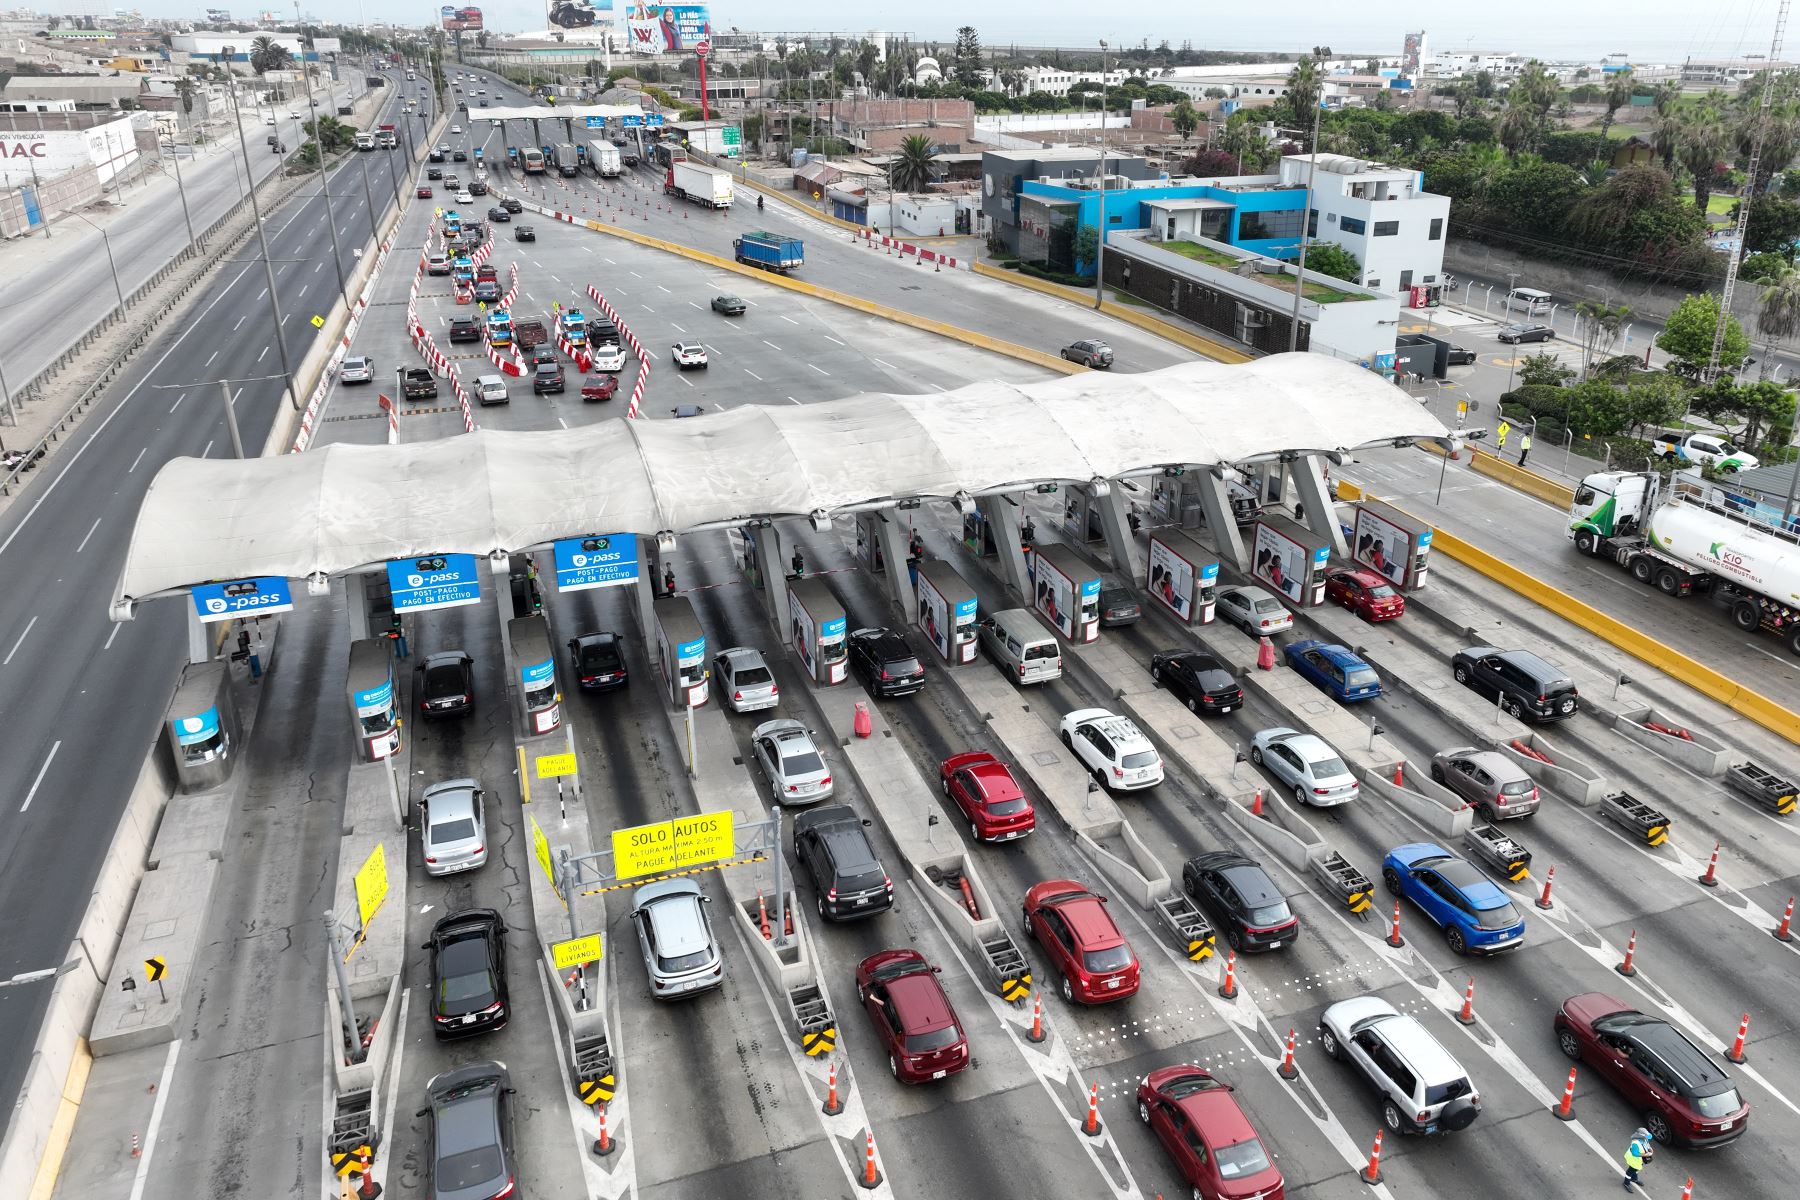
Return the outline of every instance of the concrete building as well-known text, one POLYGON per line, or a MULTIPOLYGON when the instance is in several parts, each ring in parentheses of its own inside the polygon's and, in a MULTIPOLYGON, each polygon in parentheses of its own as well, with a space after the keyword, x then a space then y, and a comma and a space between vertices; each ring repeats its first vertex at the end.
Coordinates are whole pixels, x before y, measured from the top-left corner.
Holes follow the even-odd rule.
POLYGON ((1486 71, 1497 78, 1514 76, 1522 70, 1528 60, 1525 56, 1510 52, 1473 51, 1440 51, 1432 51, 1422 62, 1422 73, 1427 77, 1440 79, 1457 78, 1486 71))
POLYGON ((137 162, 139 147, 132 116, 105 111, 65 112, 14 112, 0 113, 0 187, 12 188, 28 184, 42 185, 75 170, 91 170, 102 185, 137 162))
POLYGON ((0 98, 10 102, 41 100, 46 101, 68 101, 79 105, 119 107, 120 101, 135 102, 144 88, 144 76, 128 74, 124 75, 72 75, 15 77, 8 82, 0 98))
POLYGON ((1103 83, 1108 87, 1120 86, 1131 74, 1121 70, 1103 72, 1082 72, 1039 66, 1022 68, 1025 81, 1022 91, 1026 94, 1040 92, 1061 97, 1067 95, 1073 85, 1079 82, 1092 84, 1103 83))
POLYGON ((936 151, 956 152, 975 141, 975 111, 972 101, 957 99, 918 99, 884 100, 863 99, 816 104, 815 109, 830 122, 832 133, 864 152, 878 153, 896 150, 908 135, 926 135, 936 151))
POLYGON ((1787 61, 1771 61, 1762 56, 1731 59, 1688 59, 1681 65, 1681 78, 1682 86, 1701 89, 1717 87, 1732 91, 1757 74, 1766 70, 1785 74, 1795 69, 1795 63, 1787 61))
MULTIPOLYGON (((1338 244, 1358 257, 1364 270, 1360 282, 1372 290, 1403 293, 1412 286, 1439 283, 1443 272, 1444 242, 1450 208, 1450 198, 1424 191, 1421 171, 1391 167, 1343 155, 1319 154, 1313 181, 1312 238, 1338 244)), ((1305 188, 1308 162, 1315 156, 1295 155, 1281 159, 1279 188, 1305 188)))
MULTIPOLYGON (((997 240, 1008 253, 1021 254, 1022 221, 1029 220, 1028 241, 1041 241, 1049 236, 1048 216, 1034 200, 1026 212, 1026 187, 1073 180, 1091 181, 1101 162, 1098 148, 1064 146, 1038 149, 994 150, 983 152, 981 212, 985 235, 997 240)), ((1105 162, 1109 175, 1129 181, 1152 178, 1151 165, 1140 156, 1108 153, 1105 162)))

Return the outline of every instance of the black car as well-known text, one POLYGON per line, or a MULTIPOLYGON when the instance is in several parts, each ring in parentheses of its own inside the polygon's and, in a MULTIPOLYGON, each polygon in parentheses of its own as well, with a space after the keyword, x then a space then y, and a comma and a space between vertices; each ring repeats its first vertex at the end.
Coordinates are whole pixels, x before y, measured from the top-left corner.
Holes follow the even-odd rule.
POLYGON ((585 690, 611 689, 626 686, 628 682, 628 670, 623 657, 621 640, 616 633, 602 631, 580 635, 569 640, 568 645, 579 686, 585 690))
POLYGON ((1568 674, 1530 651, 1501 649, 1477 645, 1458 651, 1452 659, 1452 674, 1457 682, 1498 703, 1515 719, 1544 721, 1565 719, 1574 716, 1579 710, 1578 690, 1568 674))
POLYGON ((1447 365, 1472 365, 1478 360, 1475 352, 1460 346, 1450 345, 1447 352, 1447 365))
POLYGON ((466 909, 446 915, 434 925, 430 941, 423 946, 430 956, 433 1031, 441 1041, 500 1029, 509 1021, 510 1009, 505 971, 505 923, 500 913, 492 909, 466 909))
POLYGON ((533 348, 531 354, 531 362, 534 367, 546 364, 558 364, 556 349, 547 343, 542 343, 533 348))
POLYGON ((542 362, 537 364, 533 376, 532 383, 534 394, 561 393, 565 390, 563 370, 559 363, 551 362, 542 362))
POLYGON ((1224 663, 1212 655, 1196 651, 1175 649, 1155 653, 1150 660, 1150 670, 1153 677, 1192 711, 1199 713, 1228 713, 1241 707, 1244 699, 1241 687, 1224 663))
POLYGON ((1100 596, 1100 625, 1105 628, 1124 626, 1136 623, 1141 617, 1141 606, 1135 594, 1131 589, 1121 586, 1103 586, 1100 596))
POLYGON ((445 155, 440 151, 433 149, 428 156, 429 163, 443 163, 445 160, 445 155))
POLYGON ((490 221, 496 223, 510 223, 512 218, 510 213, 504 208, 499 206, 494 206, 489 208, 487 215, 490 221))
POLYGON ((451 343, 478 341, 482 339, 481 327, 474 318, 459 316, 451 319, 448 338, 451 343))
POLYGON ((1220 851, 1201 854, 1185 862, 1183 869, 1183 889, 1211 916, 1233 951, 1243 952, 1273 950, 1293 942, 1300 930, 1299 921, 1266 871, 1253 860, 1235 852, 1220 851))
POLYGON ((459 162, 463 162, 467 161, 467 155, 465 151, 459 149, 453 152, 452 157, 453 161, 459 162))
POLYGON ((864 628, 850 632, 848 639, 848 656, 850 664, 870 694, 878 697, 889 698, 911 695, 923 688, 926 678, 924 669, 901 633, 885 628, 864 628))
MULTIPOLYGON (((479 196, 488 194, 489 190, 487 183, 479 179, 471 181, 468 185, 468 189, 471 194, 479 196)), ((490 218, 494 215, 490 212, 490 218)), ((508 218, 497 218, 503 220, 508 218)))
POLYGON ((501 294, 497 281, 489 280, 477 281, 473 290, 473 296, 476 301, 491 303, 496 302, 501 294))
POLYGON ((742 316, 747 310, 746 303, 740 298, 732 295, 722 294, 712 298, 711 307, 714 312, 729 316, 742 316))
POLYGON ((509 213, 518 214, 523 211, 522 202, 514 198, 508 197, 501 200, 500 207, 506 209, 509 213))
POLYGON ((468 715, 473 710, 474 690, 472 658, 463 651, 455 650, 436 653, 426 656, 417 668, 416 692, 422 716, 430 718, 468 715))
POLYGON ((417 1114, 429 1118, 430 1200, 496 1200, 517 1195, 521 1166, 514 1152, 514 1091, 505 1064, 492 1061, 473 1063, 438 1074, 427 1085, 428 1106, 417 1114))
POLYGON ((822 919, 830 921, 850 919, 882 913, 893 906, 893 884, 874 851, 866 832, 867 820, 858 817, 848 805, 831 805, 801 812, 794 820, 795 855, 815 886, 817 911, 822 919))
POLYGON ((442 180, 443 174, 442 167, 428 167, 427 174, 427 178, 431 180, 442 180))
POLYGON ((519 225, 515 227, 513 236, 517 242, 536 242, 534 227, 527 225, 519 225))

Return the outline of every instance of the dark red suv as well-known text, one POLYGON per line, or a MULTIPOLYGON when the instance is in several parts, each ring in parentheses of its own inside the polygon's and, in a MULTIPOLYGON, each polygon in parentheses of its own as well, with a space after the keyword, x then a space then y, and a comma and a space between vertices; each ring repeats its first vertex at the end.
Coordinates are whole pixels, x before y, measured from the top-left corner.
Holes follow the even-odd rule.
POLYGON ((902 1083, 919 1083, 942 1079, 967 1068, 970 1059, 966 1036, 937 975, 939 970, 911 949, 888 949, 869 956, 859 964, 856 974, 858 996, 888 1054, 891 1072, 902 1083))
POLYGON ((1405 598, 1386 578, 1371 570, 1359 568, 1337 568, 1327 571, 1325 578, 1327 602, 1341 605, 1372 623, 1396 619, 1405 612, 1405 598))
POLYGON ((1706 1149, 1722 1145, 1741 1137, 1749 1125, 1749 1106, 1715 1058, 1664 1019, 1629 1008, 1625 1003, 1602 992, 1575 995, 1561 1004, 1553 1021, 1560 1047, 1569 1058, 1598 1066, 1600 1075, 1619 1089, 1656 1141, 1706 1149))
POLYGON ((1135 995, 1140 983, 1140 963, 1107 911, 1105 899, 1072 880, 1052 880, 1033 885, 1023 900, 1023 921, 1026 934, 1040 943, 1055 970, 1061 975, 1061 992, 1066 1001, 1085 1004, 1105 1003, 1135 995))
POLYGON ((1000 842, 1023 838, 1035 829, 1035 811, 1005 763, 986 751, 969 751, 948 757, 940 766, 940 781, 945 794, 969 819, 971 836, 978 841, 1000 842))
POLYGON ((1163 1145, 1197 1200, 1284 1200, 1284 1180, 1235 1097, 1233 1088, 1199 1066, 1183 1064, 1154 1070, 1142 1079, 1137 1094, 1139 1116, 1163 1145))

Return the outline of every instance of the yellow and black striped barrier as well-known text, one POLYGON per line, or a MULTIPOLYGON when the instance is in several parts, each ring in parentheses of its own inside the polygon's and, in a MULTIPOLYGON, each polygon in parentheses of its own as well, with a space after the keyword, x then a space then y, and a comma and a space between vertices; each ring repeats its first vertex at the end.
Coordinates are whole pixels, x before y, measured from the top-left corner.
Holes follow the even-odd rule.
POLYGON ((835 1048, 836 1036, 835 1026, 829 1025, 819 1029, 802 1031, 801 1044, 806 1056, 815 1057, 829 1053, 835 1048))
POLYGON ((576 1089, 578 1096, 583 1103, 591 1106, 611 1102, 616 1092, 616 1080, 612 1071, 593 1078, 584 1078, 578 1081, 576 1089))
POLYGON ((1201 962, 1215 954, 1216 935, 1209 932, 1204 936, 1190 939, 1187 946, 1187 956, 1190 961, 1201 962))
POLYGON ((999 993, 1003 999, 1010 1003, 1020 1002, 1029 994, 1033 976, 1027 971, 1013 977, 1000 979, 999 993))

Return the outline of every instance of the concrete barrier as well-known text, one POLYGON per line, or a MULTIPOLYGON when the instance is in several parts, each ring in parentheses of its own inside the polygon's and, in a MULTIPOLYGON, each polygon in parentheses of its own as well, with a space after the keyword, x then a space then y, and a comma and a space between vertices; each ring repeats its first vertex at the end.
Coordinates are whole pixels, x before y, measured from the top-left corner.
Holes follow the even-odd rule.
MULTIPOLYGON (((385 997, 392 979, 404 971, 408 832, 398 824, 404 801, 399 794, 393 759, 357 764, 348 770, 333 908, 340 921, 354 926, 359 913, 355 877, 377 845, 383 848, 390 891, 380 909, 373 913, 348 962, 352 998, 358 1000, 385 997)), ((329 988, 335 984, 329 969, 320 981, 329 988)))
POLYGON ((1585 761, 1554 747, 1541 735, 1527 730, 1520 737, 1512 739, 1493 738, 1493 747, 1520 765, 1538 784, 1580 807, 1593 807, 1599 804, 1606 792, 1605 780, 1598 770, 1585 761), (1521 746, 1529 748, 1545 758, 1522 752, 1521 746))
POLYGON ((1104 825, 1091 825, 1074 834, 1077 845, 1089 854, 1116 889, 1147 909, 1173 889, 1168 871, 1137 835, 1128 821, 1121 819, 1104 825))
POLYGON ((1326 850, 1325 843, 1304 839, 1264 818, 1256 817, 1239 805, 1231 804, 1224 809, 1227 820, 1241 829, 1255 842, 1271 852, 1293 870, 1310 874, 1310 865, 1315 853, 1326 850))
POLYGON ((1573 490, 1519 466, 1507 462, 1495 455, 1470 446, 1470 465, 1472 469, 1532 497, 1554 506, 1566 513, 1573 504, 1573 490))
POLYGON ((1425 778, 1408 779, 1403 786, 1396 786, 1390 777, 1385 778, 1377 771, 1364 771, 1362 777, 1365 792, 1372 791, 1404 811, 1435 832, 1447 838, 1461 838, 1473 824, 1474 810, 1443 787, 1425 778))
POLYGON ((1718 777, 1723 776, 1732 754, 1718 739, 1688 723, 1647 706, 1619 712, 1614 718, 1613 727, 1629 739, 1706 776, 1718 777))
MULTIPOLYGON (((1110 300, 1102 300, 1100 312, 1175 343, 1215 361, 1227 363, 1241 363, 1251 361, 1254 355, 1179 327, 1134 307, 1110 300)), ((977 261, 972 265, 973 273, 1092 308, 1094 293, 977 261)))

